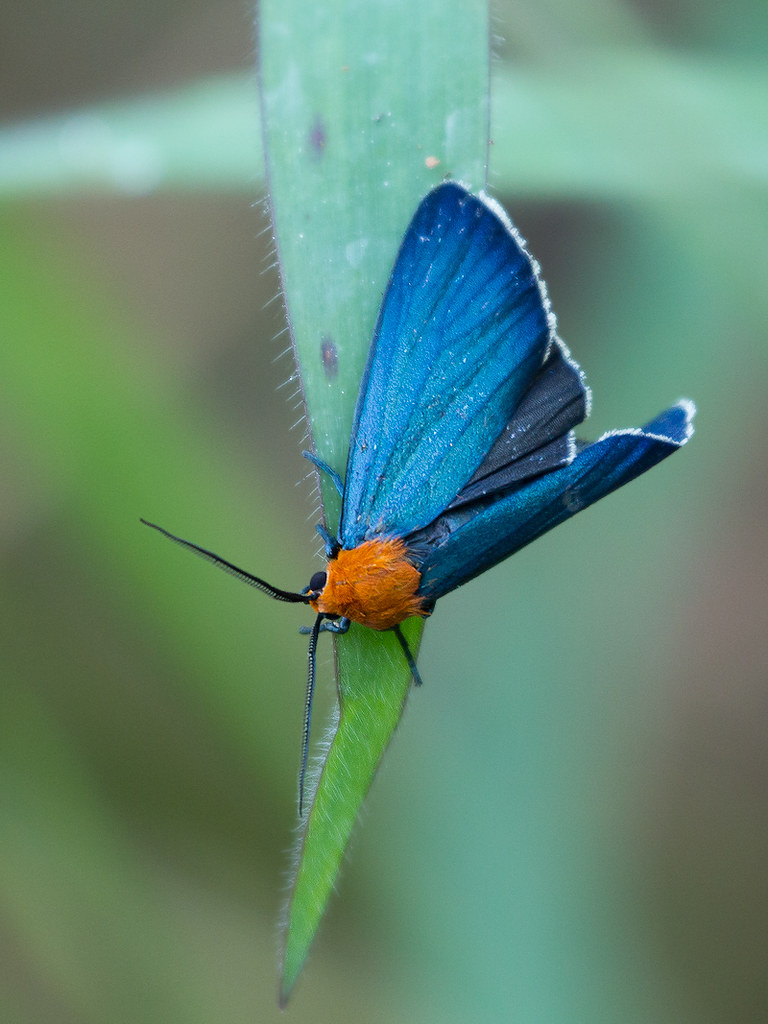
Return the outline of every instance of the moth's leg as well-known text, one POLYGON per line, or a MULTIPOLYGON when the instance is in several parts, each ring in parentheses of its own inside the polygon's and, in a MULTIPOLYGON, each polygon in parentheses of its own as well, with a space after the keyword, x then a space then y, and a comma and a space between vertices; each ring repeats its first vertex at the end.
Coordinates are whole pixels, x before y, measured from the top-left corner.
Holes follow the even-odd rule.
POLYGON ((336 558, 340 550, 340 546, 338 542, 326 529, 322 524, 317 524, 316 530, 324 542, 325 552, 326 558, 331 559, 336 558))
MULTIPOLYGON (((327 632, 338 635, 342 635, 348 631, 351 624, 351 620, 345 617, 335 619, 325 619, 319 627, 319 632, 327 632)), ((298 628, 301 635, 308 635, 312 633, 312 627, 302 626, 298 628)))
POLYGON ((414 680, 415 686, 422 686, 422 681, 413 656, 407 641, 398 624, 392 629, 399 642, 414 680))
POLYGON ((352 621, 346 617, 341 617, 334 620, 326 620, 323 624, 323 630, 337 635, 344 635, 349 629, 352 621))
POLYGON ((339 495, 343 497, 344 491, 344 487, 339 474, 332 469, 322 460, 311 452, 303 451, 301 455, 323 472, 326 473, 338 491, 339 495))

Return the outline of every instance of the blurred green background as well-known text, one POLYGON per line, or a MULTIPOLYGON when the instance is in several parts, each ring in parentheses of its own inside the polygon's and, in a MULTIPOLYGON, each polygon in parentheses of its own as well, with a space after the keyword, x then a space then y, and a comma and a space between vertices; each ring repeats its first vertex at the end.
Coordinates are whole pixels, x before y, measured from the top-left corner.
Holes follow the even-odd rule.
MULTIPOLYGON (((443 602, 426 631, 419 665, 427 685, 413 696, 289 1015, 299 1020, 594 1022, 764 1022, 768 1016, 768 766, 766 453, 768 148, 765 4, 524 2, 495 4, 496 56, 490 181, 542 264, 563 337, 586 370, 596 401, 584 436, 643 422, 682 394, 698 401, 697 437, 681 454, 443 602)), ((287 346, 256 147, 228 128, 233 98, 252 88, 238 78, 211 112, 231 174, 157 184, 134 149, 116 154, 113 189, 56 185, 56 167, 41 160, 39 186, 3 185, 0 296, 0 522, 2 606, 0 753, 0 1019, 16 1022, 276 1020, 276 936, 292 835, 306 651, 300 611, 266 602, 139 528, 138 516, 152 517, 285 587, 301 587, 318 565, 313 484, 299 455, 303 429, 287 346)), ((253 72, 251 15, 240 3, 4 5, 0 113, 8 125, 168 90, 227 72, 253 72)), ((75 154, 94 133, 88 114, 70 122, 66 143, 75 154)), ((324 647, 319 719, 331 703, 330 646, 324 647)))

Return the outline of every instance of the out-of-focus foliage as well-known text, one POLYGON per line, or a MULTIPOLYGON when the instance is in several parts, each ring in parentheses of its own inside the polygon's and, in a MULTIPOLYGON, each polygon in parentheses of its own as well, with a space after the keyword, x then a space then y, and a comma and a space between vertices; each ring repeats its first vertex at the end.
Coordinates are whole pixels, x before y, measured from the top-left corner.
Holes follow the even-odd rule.
MULTIPOLYGON (((541 262, 563 335, 586 370, 596 398, 588 433, 641 422, 683 393, 699 402, 698 434, 684 453, 443 602, 425 632, 420 663, 426 686, 412 700, 292 1011, 295 1020, 602 1022, 763 1022, 768 1014, 763 951, 768 941, 765 584, 766 423, 766 90, 760 87, 768 18, 764 4, 494 4, 497 45, 490 180, 541 262)), ((0 750, 0 1018, 19 1022, 276 1020, 275 934, 293 818, 305 658, 301 611, 269 603, 140 529, 138 515, 154 518, 285 587, 301 587, 316 567, 314 494, 299 453, 302 429, 290 364, 266 219, 256 201, 262 181, 256 144, 248 172, 240 139, 228 165, 210 158, 244 123, 225 89, 207 119, 225 128, 201 141, 196 116, 182 105, 172 119, 181 169, 175 187, 156 192, 142 152, 127 148, 117 171, 146 170, 141 197, 56 189, 4 203, 0 279, 0 516, 2 610, 0 750), (195 161, 212 172, 195 193, 195 161)), ((3 9, 2 115, 14 122, 131 97, 250 68, 251 46, 241 4, 94 6, 80 3, 3 9)), ((147 123, 173 104, 145 103, 147 123)))

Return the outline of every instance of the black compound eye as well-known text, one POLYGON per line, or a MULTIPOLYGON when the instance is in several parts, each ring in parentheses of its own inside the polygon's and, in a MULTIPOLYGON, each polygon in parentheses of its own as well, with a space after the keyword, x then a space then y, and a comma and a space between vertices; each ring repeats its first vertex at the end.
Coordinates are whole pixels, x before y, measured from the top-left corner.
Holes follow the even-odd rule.
POLYGON ((318 571, 312 575, 309 585, 309 591, 313 593, 321 592, 325 587, 327 580, 327 573, 324 571, 318 571))

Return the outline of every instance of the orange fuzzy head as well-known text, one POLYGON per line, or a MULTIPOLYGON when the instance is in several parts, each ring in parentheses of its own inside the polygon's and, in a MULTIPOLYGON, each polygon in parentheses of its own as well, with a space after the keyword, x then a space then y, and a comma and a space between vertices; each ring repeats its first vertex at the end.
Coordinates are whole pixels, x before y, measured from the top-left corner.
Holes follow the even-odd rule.
POLYGON ((416 615, 427 616, 423 600, 417 593, 421 580, 420 572, 409 561, 407 547, 402 540, 394 538, 368 540, 351 550, 341 549, 327 564, 325 585, 319 595, 309 603, 316 612, 332 616, 344 617, 378 630, 390 629, 410 617, 416 615))

